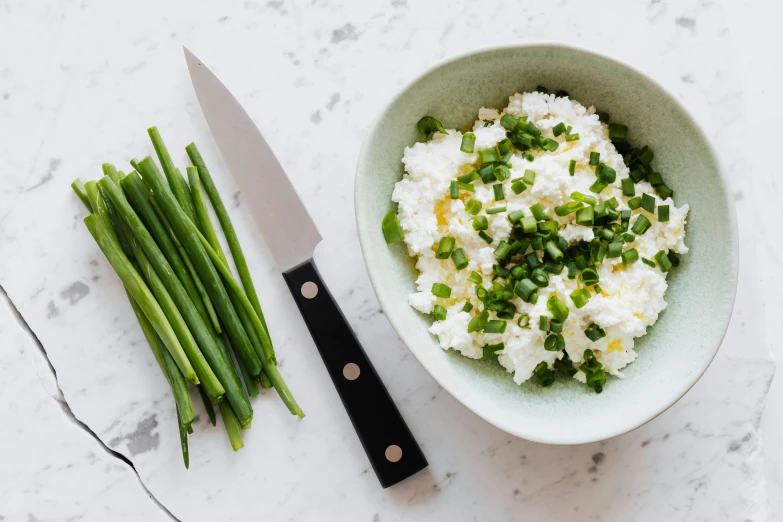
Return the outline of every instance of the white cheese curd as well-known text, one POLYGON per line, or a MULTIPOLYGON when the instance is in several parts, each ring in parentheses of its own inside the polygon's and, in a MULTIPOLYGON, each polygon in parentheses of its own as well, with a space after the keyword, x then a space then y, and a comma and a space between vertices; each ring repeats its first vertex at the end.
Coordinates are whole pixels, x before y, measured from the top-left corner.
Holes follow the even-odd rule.
MULTIPOLYGON (((660 250, 684 255, 689 249, 684 243, 688 204, 676 208, 671 198, 661 199, 645 180, 635 184, 635 197, 647 193, 655 198, 655 205, 669 205, 669 221, 659 222, 656 214, 640 208, 632 211, 631 228, 641 214, 651 222, 649 229, 623 245, 623 250, 636 249, 641 259, 625 267, 621 257, 606 258, 596 266, 600 290, 589 287, 590 299, 582 308, 577 308, 569 295, 582 286, 579 276, 569 279, 567 267, 559 274, 549 274, 549 285, 539 289, 536 304, 525 302, 516 293, 511 301, 518 311, 502 333, 468 332, 468 324, 485 306, 476 293, 477 285, 467 279, 473 271, 481 275, 483 288, 492 291, 493 267, 499 262, 494 252, 500 241, 513 242, 514 227, 508 213, 521 210, 525 216, 531 216, 530 206, 538 203, 559 227, 558 235, 571 246, 595 239, 597 228, 576 224, 575 213, 557 217, 554 208, 572 201, 571 194, 576 192, 595 197, 600 204, 616 197, 617 211, 628 210, 630 197, 623 196, 621 183, 630 171, 610 140, 607 125, 600 122, 595 111, 567 98, 537 92, 512 95, 505 111, 481 107, 472 131, 476 138, 473 154, 461 152, 462 133, 456 130, 433 134, 431 141, 406 148, 402 161, 406 172, 393 191, 392 200, 398 203, 397 213, 409 254, 417 259, 417 292, 408 296, 411 307, 430 315, 438 304, 446 310, 446 319, 435 320, 430 329, 444 350, 453 349, 470 358, 481 359, 486 345, 504 344, 496 353, 499 362, 519 384, 532 377, 535 368, 544 361, 549 368, 566 353, 577 369, 584 360, 585 349, 591 349, 607 373, 623 378, 621 369, 635 360, 634 339, 644 335, 665 308, 666 273, 642 262, 641 257, 652 261, 660 250), (541 130, 543 138, 552 138, 560 144, 555 152, 531 148, 532 162, 515 149, 510 168, 511 176, 502 182, 505 200, 495 201, 492 184, 483 184, 481 178, 472 182, 475 192, 460 190, 459 199, 450 199, 450 182, 478 167, 478 150, 494 147, 507 136, 499 120, 504 114, 525 118, 541 130), (549 334, 539 329, 539 317, 553 318, 546 301, 553 294, 570 310, 562 329, 565 351, 545 351, 544 342, 549 334), (591 151, 599 153, 601 162, 617 171, 615 181, 597 195, 589 190, 596 180, 595 166, 589 165, 591 151), (452 258, 436 259, 439 240, 447 236, 455 239, 455 248, 461 248, 470 263, 458 271, 452 258), (487 218, 489 245, 472 226, 473 217, 464 206, 472 198, 483 205, 478 215, 487 218), (510 186, 528 170, 535 171, 535 182, 517 195, 510 186), (555 138, 553 129, 561 122, 580 138, 566 143, 564 133, 555 138), (449 299, 432 295, 433 283, 442 283, 452 288, 449 299), (592 324, 602 329, 606 336, 592 342, 584 333, 592 324), (521 313, 529 315, 529 325, 520 328, 517 323, 521 313), (507 211, 486 215, 487 208, 505 206, 507 211), (568 172, 571 160, 577 161, 574 176, 568 172), (473 307, 468 311, 463 310, 467 302, 473 307)), ((518 252, 506 268, 525 263, 521 254, 533 252, 518 252)), ((585 383, 585 373, 579 370, 573 377, 585 383)), ((497 319, 495 311, 489 311, 489 320, 497 319)))

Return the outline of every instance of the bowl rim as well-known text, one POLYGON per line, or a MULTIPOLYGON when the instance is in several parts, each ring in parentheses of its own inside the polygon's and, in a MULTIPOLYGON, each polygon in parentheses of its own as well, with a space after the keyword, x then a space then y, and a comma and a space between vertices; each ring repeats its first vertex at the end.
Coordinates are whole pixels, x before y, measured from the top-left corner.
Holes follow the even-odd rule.
POLYGON ((608 54, 579 45, 557 41, 542 40, 484 46, 451 55, 428 67, 398 89, 388 102, 376 114, 362 144, 358 158, 354 183, 354 208, 360 246, 372 287, 387 318, 402 342, 419 363, 436 382, 466 408, 490 424, 510 434, 533 442, 555 445, 585 444, 609 439, 632 431, 646 424, 676 404, 701 378, 714 359, 722 344, 733 314, 737 291, 739 268, 739 254, 738 250, 739 236, 736 211, 729 180, 716 149, 698 121, 670 90, 646 73, 624 61, 608 54), (731 254, 730 265, 731 289, 731 311, 723 322, 720 340, 715 344, 709 357, 705 358, 689 382, 683 382, 673 401, 652 409, 639 420, 626 423, 621 422, 599 436, 587 437, 571 434, 564 436, 544 437, 529 433, 521 426, 510 425, 502 419, 489 418, 479 409, 471 407, 463 396, 466 392, 443 381, 418 355, 407 338, 406 330, 395 315, 385 313, 390 308, 383 293, 379 291, 381 277, 368 262, 369 246, 365 235, 369 233, 369 224, 362 224, 360 217, 365 205, 357 190, 360 169, 367 159, 370 139, 377 131, 381 122, 390 110, 410 88, 429 75, 466 58, 501 51, 531 47, 558 48, 593 55, 616 64, 644 78, 668 97, 687 117, 708 149, 718 169, 719 181, 726 195, 724 203, 728 213, 730 237, 724 239, 729 242, 731 254))

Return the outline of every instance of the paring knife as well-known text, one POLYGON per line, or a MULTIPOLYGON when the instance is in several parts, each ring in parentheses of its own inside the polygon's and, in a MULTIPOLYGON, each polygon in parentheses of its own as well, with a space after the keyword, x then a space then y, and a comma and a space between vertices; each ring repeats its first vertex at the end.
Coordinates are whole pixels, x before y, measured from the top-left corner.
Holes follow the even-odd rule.
POLYGON ((314 249, 322 239, 314 223, 266 141, 245 110, 218 78, 194 55, 185 47, 186 60, 197 97, 212 134, 258 226, 276 261, 305 321, 381 485, 385 488, 393 485, 428 466, 426 459, 375 370, 320 276, 313 260, 314 249))

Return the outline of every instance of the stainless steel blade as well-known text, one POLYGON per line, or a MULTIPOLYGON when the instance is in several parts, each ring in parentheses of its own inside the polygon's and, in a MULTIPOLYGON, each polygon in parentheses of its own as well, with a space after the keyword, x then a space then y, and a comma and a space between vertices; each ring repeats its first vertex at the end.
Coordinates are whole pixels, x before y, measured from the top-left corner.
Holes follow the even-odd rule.
POLYGON ((186 58, 192 82, 203 113, 213 136, 254 218, 280 269, 286 271, 312 258, 314 250, 322 238, 315 225, 273 152, 248 114, 222 82, 188 49, 184 48, 186 58))

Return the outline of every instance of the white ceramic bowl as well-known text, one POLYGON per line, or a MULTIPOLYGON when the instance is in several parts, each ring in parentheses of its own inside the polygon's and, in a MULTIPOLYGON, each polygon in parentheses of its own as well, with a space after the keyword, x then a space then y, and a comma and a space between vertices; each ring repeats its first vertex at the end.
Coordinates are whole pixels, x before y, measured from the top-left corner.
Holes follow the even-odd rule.
POLYGON ((438 383, 471 410, 504 431, 533 441, 556 444, 574 444, 601 440, 627 432, 647 422, 672 405, 694 385, 716 355, 730 319, 736 287, 738 263, 736 218, 729 186, 713 148, 688 112, 661 86, 642 73, 614 59, 582 49, 558 44, 526 44, 478 51, 440 63, 405 87, 380 114, 365 140, 358 163, 355 192, 357 226, 367 269, 383 310, 403 342, 438 383), (408 306, 408 294, 415 292, 415 267, 403 244, 386 245, 380 228, 383 215, 394 207, 390 199, 393 187, 403 174, 401 159, 404 148, 418 140, 415 125, 424 114, 439 118, 447 128, 461 128, 473 123, 480 106, 503 108, 510 94, 534 90, 538 84, 568 91, 573 99, 610 113, 613 121, 627 123, 631 140, 638 145, 649 144, 655 152, 655 165, 674 192, 677 206, 688 203, 691 209, 686 230, 686 244, 692 249, 668 276, 669 288, 666 295, 669 305, 645 337, 637 339, 638 359, 624 370, 625 380, 610 377, 601 395, 572 380, 559 379, 553 387, 542 388, 532 381, 518 386, 497 362, 476 361, 443 350, 427 330, 432 320, 408 306))

